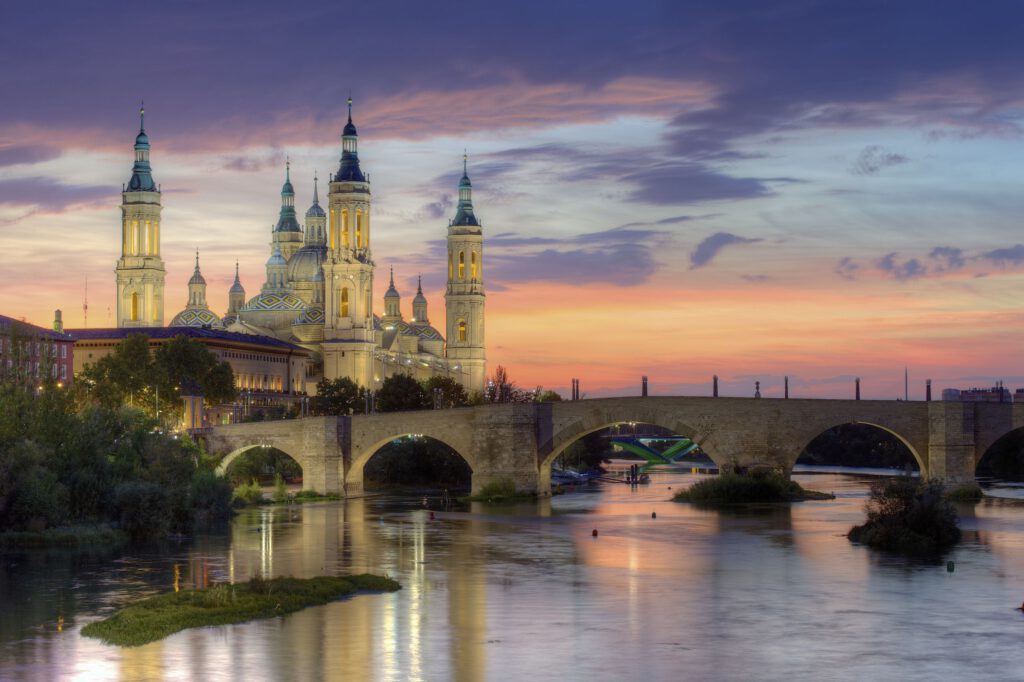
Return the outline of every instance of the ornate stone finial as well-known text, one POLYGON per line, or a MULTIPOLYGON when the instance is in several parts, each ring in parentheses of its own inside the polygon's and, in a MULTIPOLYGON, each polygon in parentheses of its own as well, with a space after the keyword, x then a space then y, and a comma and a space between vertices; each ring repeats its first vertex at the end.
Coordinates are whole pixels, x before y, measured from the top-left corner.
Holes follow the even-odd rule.
POLYGON ((290 157, 286 155, 286 182, 290 182, 290 157))
POLYGON ((757 398, 761 398, 760 387, 760 382, 756 380, 755 385, 755 393, 754 397, 757 398))
POLYGON ((195 267, 198 272, 199 268, 199 250, 197 247, 196 251, 195 262, 195 267))
POLYGON ((140 99, 140 106, 139 110, 140 118, 140 131, 144 131, 144 101, 140 99))
POLYGON ((236 276, 235 278, 237 282, 239 279, 239 262, 236 258, 236 276))
POLYGON ((318 204, 318 175, 315 170, 314 179, 314 187, 313 204, 318 204))
POLYGON ((465 148, 464 149, 464 153, 463 157, 464 161, 464 175, 468 175, 467 162, 468 164, 468 154, 465 148))
POLYGON ((417 293, 421 295, 422 295, 421 276, 422 275, 418 274, 418 282, 417 293))
POLYGON ((347 100, 348 110, 348 120, 351 124, 352 118, 352 108, 353 100, 350 93, 347 100))
POLYGON ((393 288, 395 285, 395 267, 393 264, 391 267, 391 281, 390 283, 393 288))

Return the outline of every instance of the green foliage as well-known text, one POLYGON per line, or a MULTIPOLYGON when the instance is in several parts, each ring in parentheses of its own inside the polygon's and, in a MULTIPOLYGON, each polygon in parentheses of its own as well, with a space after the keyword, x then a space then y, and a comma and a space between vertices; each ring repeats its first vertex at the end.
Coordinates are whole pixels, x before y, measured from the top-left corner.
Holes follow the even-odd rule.
POLYGON ((725 473, 699 481, 689 488, 677 492, 673 498, 676 502, 690 502, 698 505, 715 507, 739 504, 788 502, 809 499, 831 498, 831 496, 804 490, 799 484, 780 473, 768 470, 756 470, 748 473, 725 473))
POLYGON ((82 630, 82 635, 97 638, 107 643, 122 646, 137 646, 162 639, 176 632, 190 628, 239 623, 284 615, 310 606, 324 604, 359 591, 393 592, 402 587, 396 582, 385 577, 364 574, 347 577, 322 576, 308 579, 284 578, 266 579, 260 578, 238 585, 214 584, 205 589, 172 592, 143 600, 122 609, 109 618, 86 625, 82 630))
POLYGON ((126 536, 107 525, 81 525, 80 526, 49 528, 42 532, 16 531, 8 531, 0 533, 0 548, 32 548, 55 547, 85 547, 101 545, 116 545, 125 542, 126 536))
POLYGON ((562 399, 561 395, 555 391, 551 390, 539 390, 536 393, 535 401, 540 402, 550 402, 561 401, 562 399))
POLYGON ((287 502, 289 498, 284 479, 280 474, 275 474, 274 484, 275 488, 271 499, 276 503, 282 503, 287 502))
POLYGON ((588 471, 601 470, 601 466, 612 454, 611 441, 603 436, 609 430, 603 429, 586 435, 572 443, 556 459, 552 467, 556 469, 573 469, 579 471, 588 471))
POLYGON ((469 398, 463 385, 450 377, 438 376, 433 376, 422 383, 422 389, 431 407, 442 409, 461 407, 469 405, 469 398))
POLYGON ((239 501, 243 504, 252 505, 257 505, 264 502, 262 487, 254 480, 249 483, 239 486, 234 489, 234 499, 239 501))
POLYGON ((121 529, 135 542, 142 542, 159 538, 167 534, 171 525, 170 513, 171 505, 168 492, 158 484, 147 482, 134 481, 119 484, 114 492, 114 499, 121 529))
POLYGON ((428 409, 432 407, 432 398, 427 395, 420 383, 410 376, 403 374, 397 374, 386 378, 377 392, 376 405, 378 411, 387 412, 428 409))
POLYGON ((363 410, 365 402, 365 390, 348 377, 341 377, 333 380, 323 378, 318 382, 316 387, 317 395, 312 399, 311 411, 317 415, 349 415, 363 410))
POLYGON ((970 483, 957 486, 946 490, 945 495, 946 499, 952 502, 971 503, 976 503, 981 501, 984 496, 982 489, 977 483, 970 483))
POLYGON ((468 498, 472 501, 501 502, 523 497, 526 497, 517 493, 514 480, 507 478, 501 478, 487 483, 483 486, 478 494, 468 498))
POLYGON ((835 465, 858 467, 895 468, 902 470, 908 467, 915 470, 919 467, 914 456, 898 437, 880 428, 863 424, 844 424, 832 428, 822 433, 809 443, 797 461, 802 464, 835 465))
POLYGON ((233 490, 227 478, 208 470, 197 470, 193 475, 189 491, 189 504, 195 515, 196 523, 202 525, 227 521, 232 515, 231 505, 233 494, 233 490))
POLYGON ((364 469, 364 481, 368 488, 393 487, 414 487, 431 486, 461 489, 470 487, 472 473, 470 467, 463 458, 442 442, 426 438, 403 437, 384 446, 368 461, 364 469))
POLYGON ((900 478, 874 484, 866 505, 867 523, 851 528, 848 536, 850 540, 883 550, 915 556, 939 556, 958 542, 961 535, 955 508, 946 498, 942 483, 900 478))

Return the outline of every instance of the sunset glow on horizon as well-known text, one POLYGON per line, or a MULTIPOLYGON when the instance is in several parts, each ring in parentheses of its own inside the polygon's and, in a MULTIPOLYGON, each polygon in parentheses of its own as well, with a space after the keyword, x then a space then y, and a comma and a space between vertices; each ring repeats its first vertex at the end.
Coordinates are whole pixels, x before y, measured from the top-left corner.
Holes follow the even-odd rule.
POLYGON ((317 5, 287 10, 259 1, 239 10, 194 3, 187 13, 165 6, 104 11, 60 1, 54 6, 8 10, 0 42, 6 103, 0 110, 0 313, 48 327, 58 307, 68 328, 81 327, 88 281, 88 327, 114 326, 114 264, 119 255, 121 186, 130 178, 140 99, 144 99, 154 178, 162 187, 162 253, 167 265, 165 320, 183 308, 197 248, 212 310, 223 315, 237 260, 248 297, 259 292, 288 156, 300 217, 310 205, 315 172, 322 183, 337 164, 347 96, 352 93, 362 167, 372 178, 376 310, 379 314, 392 265, 407 317, 421 274, 432 323, 444 330, 445 237, 466 149, 476 211, 483 221, 488 372, 503 364, 519 386, 553 388, 568 397, 570 378, 580 377, 585 396, 639 394, 641 374, 649 376, 652 394, 711 394, 711 376, 721 376, 723 394, 781 396, 784 375, 794 397, 851 397, 858 376, 866 398, 903 398, 904 368, 909 368, 911 399, 923 399, 926 377, 940 389, 1006 382, 1011 390, 1024 386, 1018 348, 1024 333, 1024 172, 1024 105, 1020 97, 1020 4, 991 2, 982 13, 954 3, 813 4, 766 8, 760 3, 680 3, 630 8, 602 2, 570 7, 530 4, 516 11, 464 6, 458 19, 410 4, 405 10, 317 5))

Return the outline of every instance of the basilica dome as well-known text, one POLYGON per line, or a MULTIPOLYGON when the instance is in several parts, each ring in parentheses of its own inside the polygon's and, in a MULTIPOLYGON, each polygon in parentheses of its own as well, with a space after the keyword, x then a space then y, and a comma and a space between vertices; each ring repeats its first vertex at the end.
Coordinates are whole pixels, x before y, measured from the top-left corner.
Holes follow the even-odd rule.
POLYGON ((202 327, 216 329, 224 329, 224 325, 220 319, 214 313, 207 309, 203 308, 187 308, 176 315, 168 325, 172 327, 202 327))
POLYGON ((288 261, 287 277, 290 282, 313 282, 321 268, 321 264, 326 256, 326 246, 306 245, 297 251, 288 261))

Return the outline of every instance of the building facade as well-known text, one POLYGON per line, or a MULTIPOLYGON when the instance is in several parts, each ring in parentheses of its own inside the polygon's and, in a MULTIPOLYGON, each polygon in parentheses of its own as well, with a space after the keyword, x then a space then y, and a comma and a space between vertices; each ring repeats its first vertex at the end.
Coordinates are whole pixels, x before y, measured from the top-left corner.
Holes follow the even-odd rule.
MULTIPOLYGON (((373 296, 375 269, 372 238, 370 178, 360 167, 357 132, 348 100, 348 118, 341 135, 341 154, 337 171, 329 176, 326 209, 320 205, 318 180, 315 176, 311 203, 302 226, 297 215, 290 163, 286 163, 280 210, 272 231, 265 280, 258 293, 247 299, 237 268, 226 314, 218 317, 206 304, 206 283, 200 271, 198 254, 185 308, 172 318, 170 328, 200 328, 275 339, 309 350, 310 364, 305 391, 312 393, 317 379, 347 377, 364 387, 377 388, 386 377, 403 372, 422 380, 436 375, 453 378, 471 391, 484 391, 486 368, 484 324, 483 231, 474 211, 466 158, 459 186, 459 205, 447 229, 448 253, 447 268, 444 334, 431 325, 422 286, 418 287, 409 321, 404 318, 392 271, 382 315, 375 314, 373 296)), ((160 193, 149 166, 149 139, 143 128, 137 136, 135 165, 122 202, 122 257, 117 266, 118 327, 163 326, 163 266, 160 256, 160 193)))
POLYGON ((62 386, 72 384, 74 371, 74 335, 64 332, 61 311, 56 310, 53 329, 47 329, 8 317, 0 315, 0 376, 3 380, 27 386, 37 386, 48 380, 62 386))

